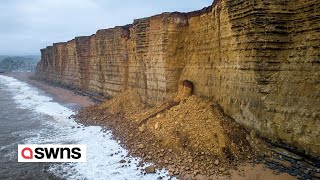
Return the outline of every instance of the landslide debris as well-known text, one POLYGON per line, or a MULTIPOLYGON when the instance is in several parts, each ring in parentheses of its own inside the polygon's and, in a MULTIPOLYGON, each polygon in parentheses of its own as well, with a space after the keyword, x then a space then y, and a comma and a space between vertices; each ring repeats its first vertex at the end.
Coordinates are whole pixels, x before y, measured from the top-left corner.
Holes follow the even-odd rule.
POLYGON ((146 108, 145 104, 143 103, 141 98, 137 92, 133 90, 128 90, 117 95, 113 98, 110 100, 106 101, 99 106, 101 110, 102 109, 108 110, 110 113, 115 114, 121 115, 127 118, 130 118, 133 114, 140 113, 146 108))
POLYGON ((230 160, 241 159, 242 153, 246 154, 251 149, 246 139, 246 133, 236 124, 222 114, 217 108, 212 106, 209 101, 200 98, 195 96, 192 96, 187 99, 182 101, 178 105, 173 107, 151 119, 146 124, 146 126, 149 131, 153 132, 158 139, 162 141, 163 145, 169 148, 175 149, 179 151, 186 149, 190 151, 198 152, 207 154, 223 160, 230 160))
POLYGON ((138 93, 132 90, 129 90, 101 104, 86 108, 82 110, 77 114, 76 118, 85 123, 94 123, 105 126, 107 129, 112 130, 114 137, 119 140, 129 151, 131 155, 142 157, 145 162, 152 162, 156 164, 157 168, 165 167, 169 170, 170 175, 182 176, 186 174, 190 174, 195 177, 200 174, 208 177, 214 174, 228 174, 227 170, 241 162, 251 159, 255 154, 255 152, 250 145, 247 132, 221 111, 219 107, 215 106, 209 101, 196 96, 191 96, 183 99, 179 102, 169 101, 154 107, 150 108, 144 105, 138 93))

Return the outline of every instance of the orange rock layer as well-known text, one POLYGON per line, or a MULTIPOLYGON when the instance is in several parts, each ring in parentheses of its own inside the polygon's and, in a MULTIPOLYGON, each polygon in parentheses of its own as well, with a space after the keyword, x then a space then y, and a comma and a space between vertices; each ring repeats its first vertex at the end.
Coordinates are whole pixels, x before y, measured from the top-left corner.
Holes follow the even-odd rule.
POLYGON ((135 20, 133 24, 109 29, 99 30, 94 35, 76 38, 65 43, 58 43, 41 50, 42 55, 35 74, 42 79, 90 92, 113 96, 129 88, 137 90, 145 102, 152 105, 167 99, 177 91, 179 82, 186 80, 194 82, 194 93, 199 96, 208 98, 220 104, 225 112, 247 128, 256 130, 260 135, 273 141, 283 143, 302 152, 319 158, 320 152, 320 0, 217 0, 209 7, 199 11, 188 13, 165 13, 151 17, 135 20))

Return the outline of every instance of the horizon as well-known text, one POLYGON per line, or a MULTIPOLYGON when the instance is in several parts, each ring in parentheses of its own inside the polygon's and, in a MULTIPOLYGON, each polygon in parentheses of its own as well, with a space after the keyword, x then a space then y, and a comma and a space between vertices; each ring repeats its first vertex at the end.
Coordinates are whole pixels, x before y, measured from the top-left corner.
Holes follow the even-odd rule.
POLYGON ((13 0, 9 1, 4 1, 0 2, 0 23, 3 27, 0 31, 0 56, 40 56, 40 49, 44 48, 58 42, 65 42, 79 36, 89 36, 96 33, 98 29, 106 29, 129 24, 132 24, 134 20, 161 14, 165 12, 188 12, 200 10, 211 5, 214 0, 191 0, 187 2, 181 1, 175 1, 147 2, 140 0, 134 2, 127 0, 119 2, 114 2, 110 0, 105 1, 101 0, 71 0, 67 1, 61 0, 29 0, 25 1, 19 0, 13 0))

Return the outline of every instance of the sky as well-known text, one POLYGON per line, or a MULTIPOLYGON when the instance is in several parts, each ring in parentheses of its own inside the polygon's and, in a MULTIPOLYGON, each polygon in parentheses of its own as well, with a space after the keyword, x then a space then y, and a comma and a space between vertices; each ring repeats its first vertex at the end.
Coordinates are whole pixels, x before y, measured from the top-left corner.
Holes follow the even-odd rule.
POLYGON ((137 19, 150 16, 164 12, 172 12, 174 11, 187 12, 201 9, 212 4, 213 0, 158 0, 154 1, 146 0, 0 0, 0 55, 40 55, 40 49, 57 42, 62 42, 70 40, 77 36, 82 36, 94 34, 99 29, 104 29, 132 23, 134 19, 137 19))

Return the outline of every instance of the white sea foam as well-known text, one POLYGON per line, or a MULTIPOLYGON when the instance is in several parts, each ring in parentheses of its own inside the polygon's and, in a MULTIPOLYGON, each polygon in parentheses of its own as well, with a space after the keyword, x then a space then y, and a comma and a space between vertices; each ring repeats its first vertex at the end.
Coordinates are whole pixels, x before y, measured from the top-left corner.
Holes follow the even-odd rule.
POLYGON ((155 174, 142 175, 140 170, 137 170, 136 163, 137 165, 140 159, 132 157, 127 157, 127 151, 120 146, 114 139, 113 141, 111 132, 105 132, 100 126, 84 126, 69 118, 73 113, 73 111, 56 102, 52 99, 36 88, 28 84, 11 77, 0 75, 0 83, 5 84, 8 88, 7 90, 13 93, 14 100, 20 108, 26 109, 30 109, 37 113, 51 117, 51 118, 39 120, 44 126, 41 130, 34 132, 29 132, 25 131, 20 133, 29 133, 34 135, 24 140, 24 144, 65 144, 69 143, 82 144, 87 144, 87 163, 74 163, 54 164, 48 169, 56 175, 69 179, 144 179, 148 180, 152 179, 156 179, 160 176, 166 176, 168 172, 164 170, 159 171, 155 174), (130 164, 126 164, 126 167, 122 167, 124 165, 118 162, 123 159, 132 161, 130 164))

